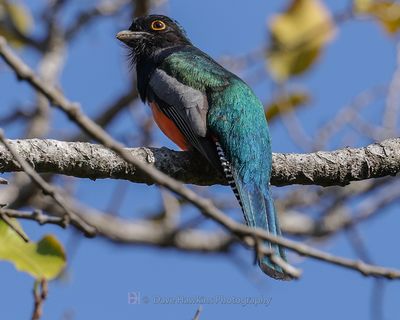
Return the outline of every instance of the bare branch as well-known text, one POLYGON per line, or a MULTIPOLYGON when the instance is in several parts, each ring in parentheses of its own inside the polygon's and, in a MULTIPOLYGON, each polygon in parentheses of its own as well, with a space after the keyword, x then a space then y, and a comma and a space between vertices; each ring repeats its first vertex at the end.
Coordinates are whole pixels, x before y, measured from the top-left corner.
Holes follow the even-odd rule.
MULTIPOLYGON (((96 228, 96 236, 101 237, 113 242, 121 244, 155 246, 193 252, 226 252, 230 250, 231 246, 235 241, 233 237, 220 231, 207 231, 184 228, 177 226, 170 227, 163 223, 157 220, 144 220, 119 218, 112 214, 103 212, 80 203, 75 199, 65 194, 62 194, 65 200, 76 214, 96 228)), ((31 199, 30 205, 39 208, 44 211, 57 215, 49 218, 60 219, 63 212, 59 206, 57 206, 51 198, 44 198, 41 194, 31 199)), ((8 209, 4 209, 5 213, 12 217, 38 221, 31 214, 8 209)))
POLYGON ((199 306, 198 309, 197 309, 195 314, 193 320, 200 320, 200 315, 202 311, 202 306, 199 306))
MULTIPOLYGON (((382 277, 390 279, 400 279, 400 271, 372 265, 366 263, 332 255, 295 241, 271 235, 262 229, 253 229, 236 222, 218 210, 209 203, 210 209, 205 209, 203 213, 216 221, 236 237, 227 236, 217 232, 209 232, 197 230, 182 230, 178 229, 166 232, 165 227, 160 223, 153 221, 137 221, 118 218, 72 202, 65 196, 66 200, 76 214, 96 228, 97 235, 118 243, 150 245, 175 248, 179 250, 199 252, 227 252, 234 241, 242 240, 247 245, 255 248, 260 254, 272 254, 263 246, 258 247, 254 239, 264 239, 281 245, 303 255, 357 271, 366 276, 382 277)), ((47 201, 40 200, 33 203, 44 210, 62 214, 61 208, 48 198, 47 201)), ((289 268, 294 275, 299 274, 297 269, 285 264, 283 268, 289 268)), ((19 218, 25 218, 23 214, 19 218)))
POLYGON ((18 228, 16 227, 10 219, 8 215, 5 213, 3 208, 0 208, 0 219, 2 219, 17 235, 25 242, 29 242, 29 238, 18 228))
MULTIPOLYGON (((242 224, 236 222, 215 208, 215 210, 210 202, 210 211, 203 211, 203 213, 219 223, 231 233, 239 237, 238 238, 219 235, 216 233, 205 233, 204 231, 190 230, 184 230, 174 234, 176 235, 170 239, 176 241, 172 246, 178 249, 194 251, 226 251, 233 242, 240 239, 246 244, 251 247, 258 247, 253 239, 265 239, 281 245, 293 250, 301 255, 308 256, 313 258, 357 271, 367 276, 382 277, 393 279, 400 279, 400 271, 367 264, 361 261, 357 261, 332 255, 295 241, 271 235, 265 231, 260 229, 252 229, 242 224), (199 238, 204 236, 203 240, 199 238), (194 238, 196 241, 192 242, 194 238)), ((151 232, 143 227, 148 221, 137 223, 128 220, 110 216, 92 209, 88 210, 83 208, 75 207, 74 211, 96 228, 98 234, 113 241, 117 242, 147 244, 166 246, 171 246, 171 243, 165 242, 165 227, 159 230, 155 229, 151 232), (160 234, 161 231, 161 238, 156 239, 160 234), (143 243, 143 239, 149 240, 143 243), (160 239, 164 239, 160 244, 160 239)), ((257 248, 261 253, 266 254, 271 253, 265 247, 257 248)), ((153 224, 152 227, 156 226, 161 227, 161 224, 153 224)))
POLYGON ((48 295, 48 287, 47 280, 44 278, 40 280, 36 280, 34 284, 33 294, 34 298, 34 307, 31 319, 34 320, 38 320, 41 318, 43 311, 42 312, 44 302, 46 299, 48 295))
POLYGON ((52 216, 46 215, 40 210, 34 210, 33 212, 21 211, 12 209, 4 208, 0 208, 0 215, 3 215, 12 218, 23 219, 35 221, 39 223, 40 225, 49 224, 54 224, 59 226, 63 228, 65 227, 62 217, 52 216))
POLYGON ((382 124, 384 128, 388 130, 390 134, 395 135, 397 132, 396 127, 397 129, 397 122, 399 109, 400 97, 399 91, 400 85, 400 42, 399 42, 396 49, 397 51, 397 67, 393 75, 389 88, 389 92, 387 98, 385 109, 384 111, 382 124))
MULTIPOLYGON (((305 154, 273 154, 273 169, 271 183, 278 186, 294 184, 310 184, 326 186, 333 185, 344 185, 354 181, 396 175, 400 170, 400 139, 389 139, 377 144, 373 144, 363 148, 348 148, 331 152, 320 152, 305 154)), ((37 172, 61 174, 84 178, 96 179, 111 178, 128 180, 134 182, 152 184, 153 180, 133 166, 128 164, 113 152, 101 145, 76 142, 68 142, 52 140, 26 139, 8 141, 16 150, 20 156, 31 164, 37 172)), ((163 148, 159 149, 142 147, 125 149, 136 159, 141 162, 150 164, 159 170, 180 181, 187 183, 201 185, 226 184, 225 179, 221 176, 204 160, 196 154, 189 152, 178 152, 163 148)), ((12 156, 5 148, 0 146, 0 172, 12 172, 21 170, 12 160, 12 156)))

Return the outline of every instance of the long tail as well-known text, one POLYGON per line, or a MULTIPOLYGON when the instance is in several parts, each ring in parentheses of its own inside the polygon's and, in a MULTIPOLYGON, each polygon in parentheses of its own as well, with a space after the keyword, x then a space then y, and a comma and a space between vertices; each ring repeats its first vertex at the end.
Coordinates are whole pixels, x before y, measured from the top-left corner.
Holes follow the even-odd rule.
MULTIPOLYGON (((230 164, 226 159, 223 150, 217 141, 217 152, 226 177, 232 189, 242 208, 247 225, 254 228, 261 228, 267 231, 273 235, 281 235, 278 219, 272 197, 268 185, 259 186, 252 182, 248 183, 244 183, 242 179, 231 168, 230 164)), ((290 280, 293 278, 284 272, 281 267, 272 262, 268 255, 257 261, 262 271, 270 277, 281 280, 290 280)), ((286 261, 284 249, 280 246, 265 240, 264 245, 268 248, 272 249, 275 255, 286 261)))
MULTIPOLYGON (((244 184, 239 179, 235 179, 240 201, 246 221, 249 226, 266 230, 273 235, 281 235, 281 233, 275 208, 268 186, 261 188, 253 184, 244 184)), ((289 280, 292 278, 283 271, 281 267, 272 262, 268 256, 264 256, 258 263, 263 272, 276 279, 285 280, 289 280)), ((284 250, 281 246, 265 241, 264 245, 268 248, 272 249, 275 255, 286 261, 286 258, 284 250)))

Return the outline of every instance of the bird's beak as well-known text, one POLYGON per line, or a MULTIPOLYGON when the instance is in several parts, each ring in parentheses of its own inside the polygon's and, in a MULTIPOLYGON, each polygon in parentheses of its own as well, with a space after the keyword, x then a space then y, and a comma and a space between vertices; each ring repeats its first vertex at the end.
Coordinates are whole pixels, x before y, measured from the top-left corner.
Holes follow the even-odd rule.
POLYGON ((127 44, 134 42, 134 41, 144 37, 148 33, 144 32, 138 31, 122 30, 124 31, 121 31, 116 35, 117 39, 127 44))

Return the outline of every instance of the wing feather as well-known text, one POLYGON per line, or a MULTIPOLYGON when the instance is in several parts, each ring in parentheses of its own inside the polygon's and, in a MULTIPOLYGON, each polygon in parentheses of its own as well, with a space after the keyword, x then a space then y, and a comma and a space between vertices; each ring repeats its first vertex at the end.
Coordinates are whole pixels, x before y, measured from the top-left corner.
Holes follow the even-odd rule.
POLYGON ((148 93, 149 101, 154 100, 165 115, 174 122, 177 127, 189 142, 193 148, 202 154, 216 169, 220 170, 220 163, 216 152, 216 148, 207 129, 207 119, 208 103, 206 94, 189 86, 183 84, 173 77, 169 75, 161 69, 156 69, 152 75, 149 82, 148 93))

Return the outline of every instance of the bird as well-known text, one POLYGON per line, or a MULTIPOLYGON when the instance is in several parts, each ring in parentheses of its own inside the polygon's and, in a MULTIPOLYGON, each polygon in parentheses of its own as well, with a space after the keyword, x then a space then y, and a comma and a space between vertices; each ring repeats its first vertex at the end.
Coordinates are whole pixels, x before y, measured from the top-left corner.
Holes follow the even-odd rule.
MULTIPOLYGON (((176 21, 166 16, 153 14, 135 18, 129 28, 118 33, 116 37, 128 47, 131 58, 132 66, 136 68, 137 89, 141 100, 150 106, 155 122, 164 134, 183 150, 191 150, 206 159, 215 169, 224 174, 242 209, 246 224, 252 228, 260 228, 275 236, 281 235, 278 219, 270 189, 270 182, 272 163, 271 141, 267 122, 262 104, 249 86, 237 76, 226 69, 205 53, 193 45, 182 26, 176 21)), ((281 280, 290 280, 291 276, 269 255, 257 255, 257 261, 261 270, 270 277, 281 280)), ((274 256, 286 261, 285 251, 282 246, 266 241, 262 244, 269 248, 274 256)))

